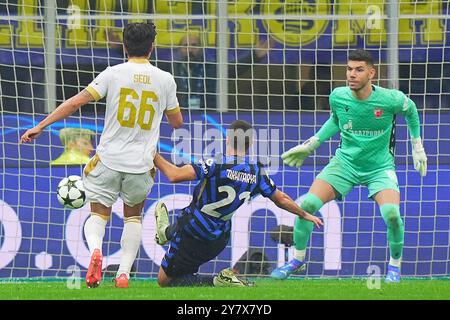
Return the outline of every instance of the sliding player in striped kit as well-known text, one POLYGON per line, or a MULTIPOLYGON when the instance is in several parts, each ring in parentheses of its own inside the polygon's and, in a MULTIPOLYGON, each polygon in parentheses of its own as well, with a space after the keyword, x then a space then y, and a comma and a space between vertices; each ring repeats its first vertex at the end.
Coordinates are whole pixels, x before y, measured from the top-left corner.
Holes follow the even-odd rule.
MULTIPOLYGON (((395 116, 399 114, 405 116, 412 142, 412 154, 415 169, 419 171, 421 176, 426 176, 427 158, 421 141, 419 116, 414 102, 398 90, 392 90, 373 85, 371 81, 376 73, 370 53, 364 50, 355 50, 349 54, 347 66, 347 76, 348 86, 337 88, 332 92, 329 98, 332 114, 330 118, 315 135, 302 144, 284 153, 282 157, 286 165, 300 167, 306 157, 327 140, 340 131, 341 143, 334 156, 329 163, 316 178, 300 207, 308 213, 315 214, 327 202, 344 196, 350 192, 354 186, 363 185, 368 187, 370 197, 379 205, 382 216, 386 224, 390 253, 386 282, 399 282, 401 262, 404 239, 404 227, 399 208, 400 196, 394 164, 395 116)), ((305 268, 306 247, 312 231, 312 224, 308 221, 297 219, 294 228, 295 258, 283 266, 274 270, 271 274, 273 278, 283 279, 305 268)))
POLYGON ((91 207, 91 214, 84 226, 84 231, 91 255, 90 263, 86 276, 87 287, 96 287, 100 284, 102 267, 102 246, 106 225, 110 218, 112 206, 120 195, 124 203, 124 225, 121 241, 122 255, 115 282, 116 287, 124 288, 128 287, 129 273, 140 246, 142 229, 141 214, 145 200, 154 183, 154 167, 153 160, 159 135, 160 125, 163 115, 167 116, 168 122, 175 128, 181 127, 183 120, 176 95, 176 86, 173 76, 150 64, 148 60, 153 48, 156 32, 154 23, 130 23, 124 29, 124 46, 128 56, 128 62, 108 68, 99 74, 89 86, 78 94, 64 102, 39 124, 26 132, 21 138, 21 142, 29 142, 39 136, 44 128, 71 115, 82 106, 92 101, 106 97, 105 125, 96 154, 84 168, 83 180, 87 197, 91 207))
POLYGON ((161 264, 158 276, 158 284, 163 287, 170 286, 249 286, 248 282, 237 277, 230 268, 224 269, 216 276, 203 275, 195 274, 201 265, 216 257, 226 246, 230 238, 231 224, 231 218, 238 208, 246 201, 259 194, 270 199, 279 207, 299 216, 301 220, 305 219, 318 227, 323 224, 321 220, 305 212, 287 195, 278 189, 261 166, 251 160, 247 154, 252 141, 252 126, 244 121, 237 120, 232 123, 227 131, 227 140, 226 155, 187 165, 177 167, 166 160, 158 154, 155 157, 155 165, 173 182, 199 180, 194 190, 191 204, 178 212, 177 222, 170 225, 166 206, 162 202, 158 203, 155 211, 157 228, 156 239, 158 243, 162 245, 168 242, 169 246, 161 264))

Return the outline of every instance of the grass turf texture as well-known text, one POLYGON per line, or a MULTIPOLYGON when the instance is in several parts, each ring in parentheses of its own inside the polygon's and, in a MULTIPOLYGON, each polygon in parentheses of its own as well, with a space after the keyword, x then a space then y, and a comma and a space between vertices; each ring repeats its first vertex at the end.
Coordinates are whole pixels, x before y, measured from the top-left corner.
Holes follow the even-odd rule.
POLYGON ((32 280, 0 282, 0 300, 25 300, 29 299, 36 300, 119 300, 126 299, 139 300, 143 299, 148 300, 321 300, 326 299, 351 300, 355 299, 362 300, 404 300, 419 300, 450 299, 450 281, 446 279, 404 279, 398 284, 385 284, 382 280, 380 289, 367 289, 367 279, 291 279, 283 281, 278 281, 270 279, 256 279, 256 287, 234 288, 194 287, 172 288, 159 288, 155 280, 133 279, 128 289, 117 289, 109 279, 105 279, 98 288, 88 290, 82 280, 80 289, 68 289, 66 280, 55 279, 51 280, 32 280))

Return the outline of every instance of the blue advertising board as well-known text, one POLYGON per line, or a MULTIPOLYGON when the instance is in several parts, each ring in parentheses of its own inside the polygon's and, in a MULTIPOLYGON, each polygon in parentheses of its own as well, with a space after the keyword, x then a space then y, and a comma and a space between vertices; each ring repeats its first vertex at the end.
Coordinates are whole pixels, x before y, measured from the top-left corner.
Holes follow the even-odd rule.
MULTIPOLYGON (((88 206, 78 210, 63 209, 56 199, 56 186, 62 178, 72 174, 81 175, 82 166, 49 166, 49 161, 56 158, 63 150, 58 137, 60 127, 78 127, 89 128, 101 134, 103 119, 93 117, 71 118, 64 122, 55 124, 32 144, 18 145, 20 134, 38 122, 40 118, 2 113, 1 124, 0 225, 0 277, 66 276, 73 265, 85 270, 89 261, 89 254, 83 235, 83 224, 89 213, 88 206)), ((404 119, 398 119, 396 159, 398 180, 401 187, 401 212, 405 222, 405 243, 402 272, 407 276, 448 276, 450 268, 450 158, 450 114, 427 113, 422 120, 426 123, 423 134, 429 159, 428 175, 422 179, 412 166, 404 119)), ((187 162, 219 151, 226 125, 238 117, 253 123, 258 138, 269 143, 257 145, 257 153, 262 155, 277 186, 299 202, 307 191, 315 176, 328 161, 338 144, 337 137, 320 147, 315 155, 310 157, 300 170, 277 163, 280 153, 312 135, 327 120, 328 114, 296 114, 289 117, 275 113, 215 114, 211 115, 197 114, 185 115, 187 125, 172 138, 172 131, 165 121, 161 127, 160 151, 167 158, 187 162), (198 133, 204 139, 195 139, 198 133), (211 145, 218 140, 220 145, 211 145)), ((326 227, 314 230, 308 253, 308 275, 323 275, 356 276, 367 275, 368 265, 378 265, 383 272, 389 257, 386 236, 386 228, 380 214, 373 201, 368 200, 366 188, 355 188, 343 201, 331 202, 320 211, 326 227)), ((233 265, 250 247, 263 250, 273 267, 285 261, 285 248, 271 238, 270 231, 280 225, 293 225, 294 216, 278 208, 268 200, 257 197, 237 211, 233 218, 233 235, 227 248, 215 261, 205 264, 199 271, 211 273, 233 265)), ((163 199, 171 210, 188 205, 194 184, 186 183, 173 185, 162 174, 158 174, 154 186, 144 209, 142 246, 136 263, 138 276, 156 276, 164 250, 154 242, 154 208, 158 200, 163 199)), ((123 225, 121 201, 113 206, 114 213, 107 230, 104 241, 105 265, 119 262, 121 229, 123 225)))

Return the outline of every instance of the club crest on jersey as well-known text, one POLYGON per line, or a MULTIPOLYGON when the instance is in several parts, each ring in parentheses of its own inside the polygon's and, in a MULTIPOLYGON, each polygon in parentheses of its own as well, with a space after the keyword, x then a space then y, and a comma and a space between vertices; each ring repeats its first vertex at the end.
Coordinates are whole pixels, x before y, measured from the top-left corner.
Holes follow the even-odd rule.
POLYGON ((375 109, 374 112, 374 114, 376 118, 380 118, 381 117, 383 113, 383 109, 382 109, 378 108, 380 109, 375 109))

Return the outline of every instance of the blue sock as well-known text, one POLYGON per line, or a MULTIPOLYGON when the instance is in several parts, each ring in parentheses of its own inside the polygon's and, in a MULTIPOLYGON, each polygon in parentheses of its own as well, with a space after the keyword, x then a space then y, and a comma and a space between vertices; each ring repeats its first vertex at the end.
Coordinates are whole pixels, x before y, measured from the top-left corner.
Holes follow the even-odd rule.
POLYGON ((170 282, 169 287, 176 287, 197 286, 214 286, 213 284, 213 280, 214 276, 203 275, 195 274, 189 274, 191 275, 186 275, 172 278, 170 282))

